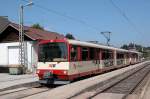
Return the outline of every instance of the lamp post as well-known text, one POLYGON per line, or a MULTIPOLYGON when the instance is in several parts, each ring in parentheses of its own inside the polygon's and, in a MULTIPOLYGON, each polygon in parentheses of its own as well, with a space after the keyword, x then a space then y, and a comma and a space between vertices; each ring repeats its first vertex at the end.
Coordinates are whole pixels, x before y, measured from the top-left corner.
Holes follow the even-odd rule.
MULTIPOLYGON (((20 13, 19 18, 19 62, 20 64, 23 68, 24 70, 25 62, 25 54, 24 41, 24 27, 23 29, 24 23, 23 12, 25 7, 28 6, 30 6, 34 4, 31 2, 27 3, 29 4, 24 5, 20 5, 20 10, 19 15, 20 13)), ((23 70, 23 72, 24 72, 24 71, 23 70)))

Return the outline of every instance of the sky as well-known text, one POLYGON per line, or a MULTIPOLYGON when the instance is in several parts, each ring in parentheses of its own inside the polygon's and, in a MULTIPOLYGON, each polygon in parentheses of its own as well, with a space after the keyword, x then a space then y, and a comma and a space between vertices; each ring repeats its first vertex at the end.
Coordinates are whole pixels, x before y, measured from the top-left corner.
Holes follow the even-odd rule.
MULTIPOLYGON (((71 33, 76 39, 84 41, 98 41, 101 43, 106 43, 106 39, 105 38, 101 33, 107 31, 111 32, 110 44, 114 46, 120 47, 121 45, 131 43, 131 42, 145 46, 150 46, 150 38, 149 40, 150 34, 150 12, 149 14, 150 8, 150 0, 33 0, 31 1, 35 4, 29 7, 28 6, 24 7, 24 24, 28 26, 30 26, 33 24, 38 23, 42 26, 47 30, 57 32, 66 35, 66 33, 71 33)), ((0 3, 0 16, 8 16, 9 20, 16 23, 19 23, 19 7, 21 4, 23 5, 27 4, 26 0, 1 0, 0 3)))

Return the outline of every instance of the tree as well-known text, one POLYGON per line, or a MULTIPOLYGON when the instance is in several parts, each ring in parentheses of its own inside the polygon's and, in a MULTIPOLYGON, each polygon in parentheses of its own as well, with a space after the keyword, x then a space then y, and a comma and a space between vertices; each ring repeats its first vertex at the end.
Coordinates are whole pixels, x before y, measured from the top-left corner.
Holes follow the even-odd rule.
POLYGON ((128 50, 128 46, 129 45, 125 44, 124 45, 120 47, 123 49, 124 49, 128 50))
POLYGON ((72 34, 68 33, 67 33, 65 37, 69 39, 75 39, 75 38, 72 34))
POLYGON ((126 50, 134 49, 138 51, 142 52, 142 51, 144 47, 140 45, 132 43, 128 43, 130 44, 125 44, 122 46, 120 47, 123 49, 128 49, 126 50))
POLYGON ((132 43, 128 43, 130 44, 125 44, 122 46, 120 47, 123 49, 128 49, 128 50, 132 49, 136 49, 138 51, 143 53, 143 57, 150 60, 150 47, 144 47, 144 46, 132 43))
POLYGON ((38 23, 34 24, 30 27, 37 29, 44 30, 44 28, 38 23))
POLYGON ((133 43, 129 43, 128 48, 131 49, 135 49, 135 45, 137 45, 133 43))

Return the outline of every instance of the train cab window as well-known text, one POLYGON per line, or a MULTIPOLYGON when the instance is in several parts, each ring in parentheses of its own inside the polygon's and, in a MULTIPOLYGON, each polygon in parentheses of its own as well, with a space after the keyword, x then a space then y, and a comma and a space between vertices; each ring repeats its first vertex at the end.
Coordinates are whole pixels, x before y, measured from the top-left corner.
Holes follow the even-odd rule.
POLYGON ((77 55, 78 57, 77 53, 78 55, 77 46, 72 46, 71 49, 71 61, 77 61, 77 55))
POLYGON ((82 48, 82 60, 84 61, 88 60, 88 48, 82 48))

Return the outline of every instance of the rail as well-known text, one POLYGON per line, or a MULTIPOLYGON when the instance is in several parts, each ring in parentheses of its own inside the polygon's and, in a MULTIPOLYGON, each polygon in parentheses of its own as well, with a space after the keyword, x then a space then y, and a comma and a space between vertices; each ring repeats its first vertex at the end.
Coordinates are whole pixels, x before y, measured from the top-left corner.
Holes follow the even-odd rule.
POLYGON ((45 92, 50 90, 54 88, 51 87, 51 88, 40 86, 42 85, 36 85, 38 86, 31 87, 27 88, 29 87, 17 89, 13 89, 12 91, 10 90, 0 92, 0 99, 14 99, 12 98, 16 99, 19 99, 31 96, 37 94, 45 92))

